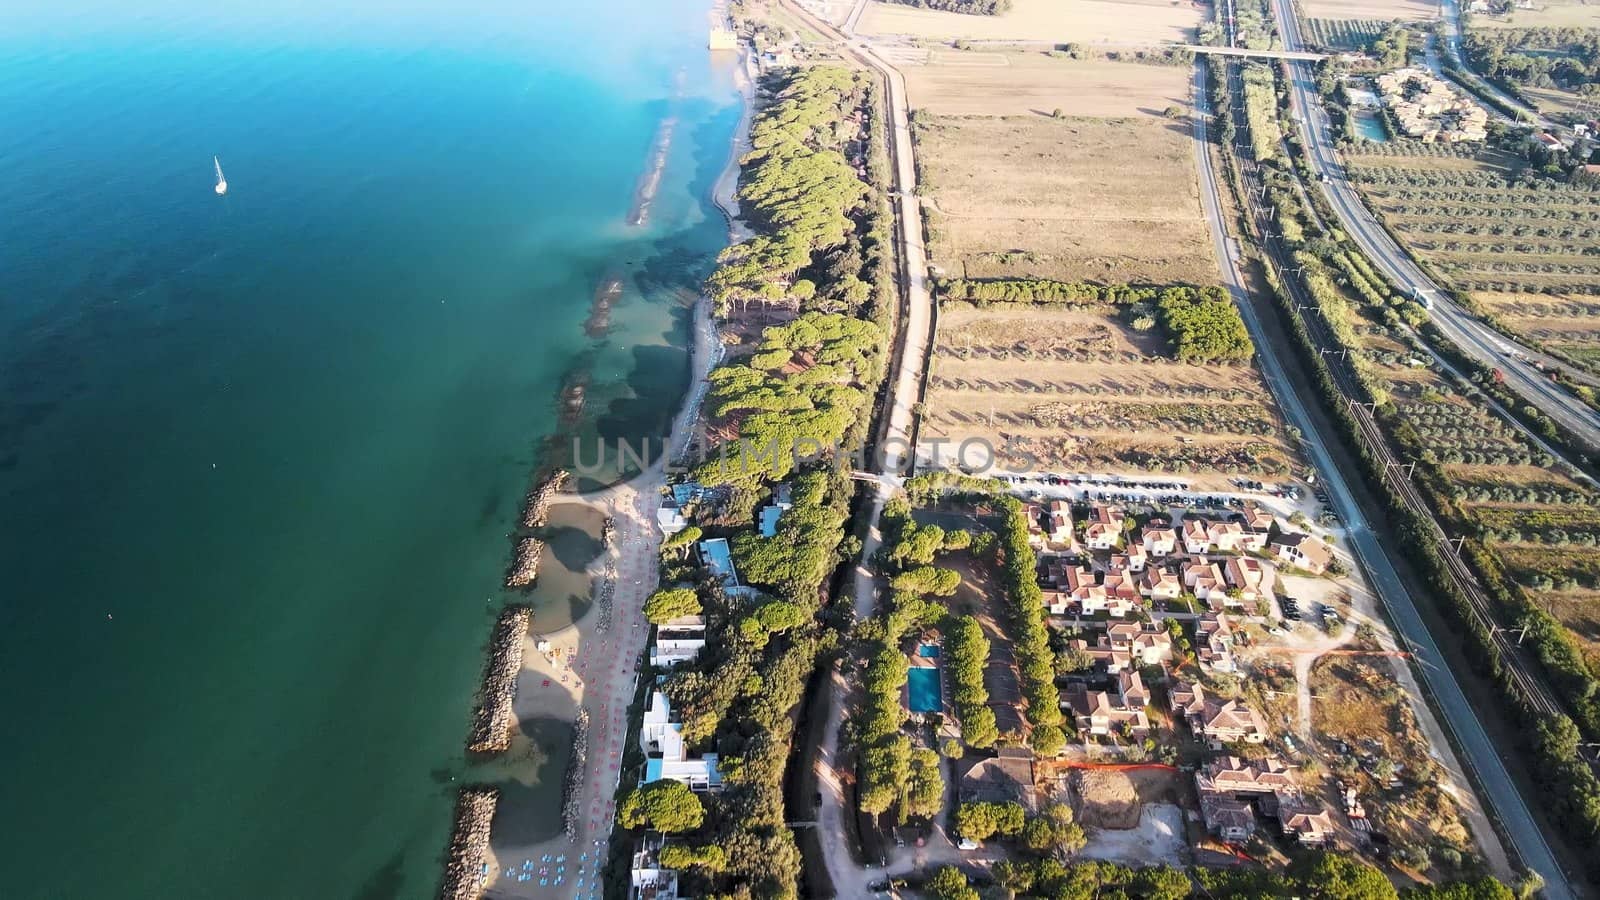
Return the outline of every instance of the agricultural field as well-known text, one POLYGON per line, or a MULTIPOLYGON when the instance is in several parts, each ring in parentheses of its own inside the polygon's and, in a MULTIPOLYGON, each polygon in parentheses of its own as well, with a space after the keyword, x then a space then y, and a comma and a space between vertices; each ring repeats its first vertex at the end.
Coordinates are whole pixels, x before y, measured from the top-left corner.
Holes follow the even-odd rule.
POLYGON ((1375 19, 1333 19, 1311 18, 1305 20, 1305 36, 1310 45, 1332 51, 1345 51, 1354 52, 1367 50, 1389 24, 1389 20, 1375 19))
POLYGON ((1145 314, 1135 308, 1116 310, 1110 307, 1059 308, 1050 306, 998 304, 986 309, 947 301, 942 307, 921 434, 924 440, 940 438, 954 445, 971 438, 1019 448, 1059 471, 1183 472, 1202 484, 1224 485, 1230 475, 1282 476, 1291 472, 1295 456, 1266 388, 1253 366, 1239 364, 1184 364, 1172 358, 1159 332, 1130 325, 1145 314))
POLYGON ((1308 19, 1376 20, 1386 23, 1397 19, 1411 21, 1427 21, 1437 18, 1438 5, 1430 0, 1302 0, 1300 7, 1302 16, 1308 19))
POLYGON ((1155 44, 1167 42, 1191 42, 1204 16, 1201 8, 1186 0, 1078 0, 1068 3, 1057 0, 1012 0, 1010 11, 998 16, 968 15, 917 8, 900 4, 871 2, 859 22, 859 32, 870 35, 906 35, 925 39, 1017 40, 1056 43, 1078 42, 1083 43, 1155 44))
MULTIPOLYGON (((920 192, 928 199, 929 248, 932 263, 948 276, 971 278, 1031 277, 1133 284, 1207 284, 1216 280, 1216 266, 1199 204, 1193 150, 1186 123, 1153 118, 935 117, 917 112, 914 131, 918 146, 920 192)), ((1164 102, 1159 93, 1148 100, 1151 109, 1164 102)))
POLYGON ((992 52, 941 50, 918 55, 921 64, 901 65, 912 107, 937 116, 991 115, 996 116, 1050 115, 1058 108, 1068 117, 1160 117, 1170 105, 1187 106, 1191 69, 1182 65, 1148 65, 1118 60, 1056 58, 1041 52, 992 52))
POLYGON ((1456 288, 1472 292, 1600 295, 1600 191, 1550 180, 1531 182, 1509 178, 1501 156, 1489 154, 1466 163, 1453 149, 1427 150, 1431 146, 1396 143, 1377 153, 1364 143, 1345 157, 1351 177, 1397 235, 1456 288))

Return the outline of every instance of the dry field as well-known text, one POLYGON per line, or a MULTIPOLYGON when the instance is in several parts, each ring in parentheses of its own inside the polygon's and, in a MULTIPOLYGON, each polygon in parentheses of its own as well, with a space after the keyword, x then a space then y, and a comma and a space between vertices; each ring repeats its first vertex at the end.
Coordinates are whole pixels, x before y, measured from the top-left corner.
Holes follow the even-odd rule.
POLYGON ((1040 52, 986 52, 946 50, 927 54, 927 64, 902 66, 911 106, 939 116, 994 115, 1002 116, 1047 115, 1060 108, 1066 116, 1111 117, 1160 117, 1168 105, 1187 106, 1191 70, 1185 66, 1148 65, 1125 61, 1056 59, 1040 52))
MULTIPOLYGON (((1531 100, 1542 113, 1557 117, 1566 114, 1591 118, 1600 113, 1600 99, 1580 95, 1574 92, 1554 88, 1522 87, 1521 92, 1531 100)), ((1586 27, 1600 27, 1599 23, 1586 27)))
POLYGON ((946 275, 973 278, 1031 277, 1141 284, 1207 284, 1216 281, 1216 265, 1199 207, 1192 147, 1186 124, 1148 118, 1108 119, 1023 117, 965 118, 923 116, 916 127, 922 193, 930 198, 930 255, 946 275))
POLYGON ((1341 656, 1320 658, 1311 669, 1313 732, 1321 738, 1330 779, 1336 777, 1356 785, 1375 824, 1399 845, 1426 848, 1440 840, 1466 852, 1473 847, 1453 797, 1438 788, 1442 779, 1404 691, 1383 662, 1360 657, 1341 656), (1382 791, 1377 774, 1384 774, 1385 762, 1399 766, 1400 787, 1382 791), (1340 751, 1332 742, 1344 741, 1350 748, 1348 755, 1340 751))
POLYGON ((1377 20, 1390 21, 1397 19, 1417 21, 1427 21, 1437 18, 1438 4, 1429 0, 1301 0, 1301 15, 1308 18, 1327 19, 1377 20))
POLYGON ((908 35, 920 38, 943 39, 1016 40, 1058 43, 1075 42, 1086 43, 1153 44, 1165 42, 1191 42, 1203 17, 1203 9, 1183 0, 1013 0, 1011 11, 1001 16, 966 15, 922 9, 894 3, 870 2, 859 23, 859 32, 870 35, 908 35))
POLYGON ((943 308, 921 432, 924 440, 943 439, 953 446, 969 439, 1022 449, 1055 471, 1138 472, 1182 472, 1203 484, 1223 485, 1230 474, 1278 475, 1290 471, 1294 457, 1268 393, 1257 372, 1250 366, 1205 366, 1176 363, 1164 355, 1164 342, 1155 331, 1138 332, 1121 321, 1126 312, 1028 306, 981 309, 948 302, 943 308))
POLYGON ((1546 348, 1556 351, 1593 370, 1600 371, 1600 298, 1577 295, 1499 293, 1486 292, 1473 295, 1476 301, 1506 327, 1546 348))
POLYGON ((1475 28, 1502 28, 1561 27, 1600 28, 1600 3, 1577 0, 1536 0, 1536 9, 1527 10, 1515 9, 1506 17, 1475 16, 1470 25, 1475 28))
POLYGON ((1128 770, 1098 769, 1073 769, 1068 778, 1078 821, 1086 827, 1113 829, 1130 829, 1138 827, 1143 805, 1151 803, 1177 803, 1179 792, 1177 786, 1180 777, 1172 772, 1154 769, 1128 770))

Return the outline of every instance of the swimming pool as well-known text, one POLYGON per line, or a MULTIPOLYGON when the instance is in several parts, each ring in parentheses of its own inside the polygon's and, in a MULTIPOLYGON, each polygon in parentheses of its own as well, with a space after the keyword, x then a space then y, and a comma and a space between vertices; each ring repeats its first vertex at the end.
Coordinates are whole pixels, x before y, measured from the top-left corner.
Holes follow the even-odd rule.
POLYGON ((942 692, 938 669, 933 667, 910 667, 908 671, 908 697, 910 710, 917 713, 942 712, 942 692))
POLYGON ((918 649, 918 655, 924 658, 937 658, 939 655, 939 646, 930 644, 921 644, 918 649))

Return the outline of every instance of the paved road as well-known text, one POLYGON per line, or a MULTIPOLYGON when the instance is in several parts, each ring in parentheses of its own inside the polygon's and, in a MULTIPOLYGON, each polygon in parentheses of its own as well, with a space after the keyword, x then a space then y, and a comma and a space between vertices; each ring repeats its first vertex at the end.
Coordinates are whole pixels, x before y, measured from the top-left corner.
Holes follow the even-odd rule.
MULTIPOLYGON (((1461 351, 1482 364, 1502 370, 1507 386, 1574 434, 1592 448, 1600 449, 1600 416, 1513 352, 1538 355, 1536 351, 1521 347, 1478 320, 1452 300, 1414 263, 1364 206, 1336 157, 1331 126, 1317 99, 1312 68, 1306 62, 1287 61, 1290 77, 1292 106, 1313 170, 1323 178, 1322 191, 1348 232, 1372 262, 1399 288, 1429 299, 1432 323, 1461 351)), ((1290 0, 1273 0, 1273 10, 1286 47, 1303 47, 1290 0)))
POLYGON ((1212 229, 1215 249, 1226 282, 1255 341, 1263 374, 1288 421, 1304 435, 1305 445, 1329 495, 1331 503, 1346 524, 1349 547, 1386 606, 1401 638, 1411 647, 1420 670, 1468 766, 1475 772, 1480 790, 1527 867, 1539 873, 1547 883, 1545 894, 1551 900, 1569 900, 1573 897, 1563 873, 1498 753, 1457 681, 1369 523, 1365 520, 1346 480, 1306 410, 1306 401, 1296 394, 1243 289, 1237 262, 1229 253, 1217 178, 1212 166, 1206 138, 1209 98, 1204 87, 1204 63, 1197 67, 1195 131, 1197 163, 1202 174, 1202 202, 1212 229))

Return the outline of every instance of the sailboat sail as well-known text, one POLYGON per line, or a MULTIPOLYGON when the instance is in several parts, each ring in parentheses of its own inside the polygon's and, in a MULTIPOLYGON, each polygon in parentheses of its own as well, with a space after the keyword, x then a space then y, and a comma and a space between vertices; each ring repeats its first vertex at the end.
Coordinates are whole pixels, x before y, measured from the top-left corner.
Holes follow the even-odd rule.
POLYGON ((214 155, 214 163, 217 179, 215 187, 215 192, 219 195, 225 194, 227 190, 227 182, 224 175, 218 158, 214 155))

